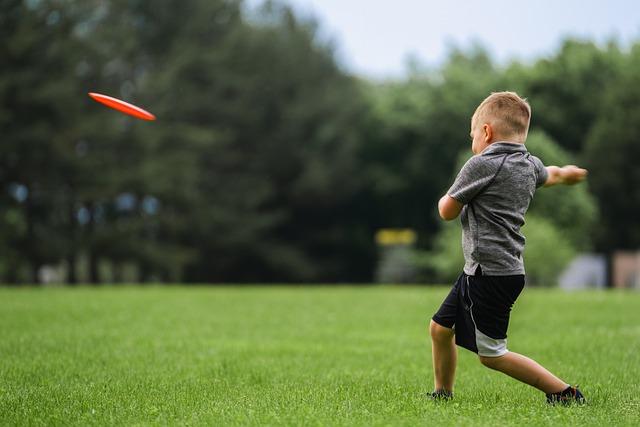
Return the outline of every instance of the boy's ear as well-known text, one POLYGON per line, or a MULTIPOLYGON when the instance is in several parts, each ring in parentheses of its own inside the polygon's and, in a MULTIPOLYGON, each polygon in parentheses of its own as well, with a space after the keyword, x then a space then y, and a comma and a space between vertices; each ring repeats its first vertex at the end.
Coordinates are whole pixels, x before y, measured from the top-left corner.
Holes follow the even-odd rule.
POLYGON ((492 140, 493 136, 493 131, 490 124, 486 123, 483 125, 484 139, 486 143, 488 143, 492 140))

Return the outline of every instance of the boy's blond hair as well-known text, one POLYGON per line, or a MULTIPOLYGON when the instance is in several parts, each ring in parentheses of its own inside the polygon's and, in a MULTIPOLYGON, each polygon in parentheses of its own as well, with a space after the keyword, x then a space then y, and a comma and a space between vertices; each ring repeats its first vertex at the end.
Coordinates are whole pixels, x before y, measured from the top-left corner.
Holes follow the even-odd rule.
POLYGON ((490 124, 497 138, 502 139, 514 139, 520 142, 524 142, 527 136, 531 115, 531 109, 527 101, 514 92, 494 92, 484 100, 477 108, 472 118, 472 127, 486 123, 490 124))

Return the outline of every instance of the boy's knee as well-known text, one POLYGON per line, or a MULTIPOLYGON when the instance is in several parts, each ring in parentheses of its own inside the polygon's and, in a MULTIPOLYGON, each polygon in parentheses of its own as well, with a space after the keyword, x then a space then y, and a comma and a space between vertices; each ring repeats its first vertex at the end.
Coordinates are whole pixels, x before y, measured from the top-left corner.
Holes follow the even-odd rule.
POLYGON ((436 321, 431 320, 429 328, 430 335, 433 340, 437 341, 450 340, 453 338, 454 334, 453 329, 444 327, 435 322, 436 321))
POLYGON ((479 359, 482 364, 487 367, 493 369, 497 370, 502 360, 502 356, 492 357, 482 356, 478 355, 479 359))

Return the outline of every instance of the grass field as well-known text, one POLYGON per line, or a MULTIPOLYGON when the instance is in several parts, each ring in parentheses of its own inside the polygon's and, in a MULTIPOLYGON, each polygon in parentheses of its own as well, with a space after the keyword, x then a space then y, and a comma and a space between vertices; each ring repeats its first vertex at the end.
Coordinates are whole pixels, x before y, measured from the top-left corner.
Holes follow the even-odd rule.
POLYGON ((428 320, 447 292, 446 288, 400 287, 296 287, 260 288, 109 287, 66 289, 0 289, 0 425, 119 425, 152 424, 234 425, 640 425, 640 293, 598 292, 565 293, 557 290, 526 289, 515 306, 510 328, 509 348, 531 356, 568 381, 580 384, 590 403, 582 407, 548 407, 542 393, 481 366, 472 353, 461 350, 455 400, 435 404, 424 397, 432 388, 430 349, 426 331, 428 320))

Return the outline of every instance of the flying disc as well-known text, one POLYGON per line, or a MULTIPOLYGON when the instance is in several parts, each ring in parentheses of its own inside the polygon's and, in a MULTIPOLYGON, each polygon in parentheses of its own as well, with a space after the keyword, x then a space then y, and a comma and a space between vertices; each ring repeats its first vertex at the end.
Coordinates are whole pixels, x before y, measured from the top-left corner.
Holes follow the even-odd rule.
POLYGON ((149 112, 139 107, 116 98, 97 93, 91 92, 87 94, 96 101, 121 112, 143 120, 153 121, 157 118, 149 112))

